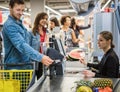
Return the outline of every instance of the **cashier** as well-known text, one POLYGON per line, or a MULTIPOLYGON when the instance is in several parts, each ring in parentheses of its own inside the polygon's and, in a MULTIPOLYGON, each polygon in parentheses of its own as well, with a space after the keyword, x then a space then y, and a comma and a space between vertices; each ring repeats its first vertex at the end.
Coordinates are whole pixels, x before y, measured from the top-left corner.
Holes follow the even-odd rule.
POLYGON ((95 72, 88 70, 84 70, 83 73, 85 76, 86 77, 98 77, 113 78, 118 78, 119 76, 119 59, 117 55, 113 49, 115 46, 113 44, 113 37, 111 32, 107 31, 102 31, 98 36, 98 44, 99 48, 103 50, 104 54, 102 58, 100 63, 98 64, 87 63, 84 59, 81 58, 80 61, 81 63, 87 66, 95 69, 99 71, 93 71, 95 72))

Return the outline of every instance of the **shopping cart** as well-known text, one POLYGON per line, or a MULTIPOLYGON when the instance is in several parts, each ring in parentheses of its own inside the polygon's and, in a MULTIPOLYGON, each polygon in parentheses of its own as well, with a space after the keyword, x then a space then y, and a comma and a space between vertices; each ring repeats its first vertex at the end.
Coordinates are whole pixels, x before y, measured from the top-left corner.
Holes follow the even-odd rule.
MULTIPOLYGON (((31 81, 33 73, 33 70, 0 70, 0 92, 26 92, 26 90, 29 85, 29 84, 31 81)), ((18 66, 23 65, 29 65, 34 63, 28 63, 26 64, 0 64, 1 66, 10 65, 8 66, 12 65, 10 66, 20 65, 18 66)))

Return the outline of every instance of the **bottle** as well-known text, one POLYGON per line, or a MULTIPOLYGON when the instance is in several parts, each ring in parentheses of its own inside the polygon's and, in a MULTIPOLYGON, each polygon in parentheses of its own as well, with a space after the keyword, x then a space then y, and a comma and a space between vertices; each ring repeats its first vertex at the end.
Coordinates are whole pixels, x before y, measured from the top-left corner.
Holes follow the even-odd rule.
POLYGON ((112 0, 110 7, 110 11, 113 12, 114 12, 115 8, 115 5, 113 1, 112 0))
POLYGON ((115 5, 113 1, 112 1, 110 6, 111 8, 115 8, 115 5))
POLYGON ((93 88, 93 92, 99 92, 99 88, 93 88))

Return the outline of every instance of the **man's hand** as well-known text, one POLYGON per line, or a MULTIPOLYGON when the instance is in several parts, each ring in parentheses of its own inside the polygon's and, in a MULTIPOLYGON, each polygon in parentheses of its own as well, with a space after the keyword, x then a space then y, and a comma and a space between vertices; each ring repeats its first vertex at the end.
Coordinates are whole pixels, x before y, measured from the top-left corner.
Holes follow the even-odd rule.
POLYGON ((53 60, 47 56, 45 55, 44 55, 41 61, 44 65, 48 66, 53 63, 53 60))

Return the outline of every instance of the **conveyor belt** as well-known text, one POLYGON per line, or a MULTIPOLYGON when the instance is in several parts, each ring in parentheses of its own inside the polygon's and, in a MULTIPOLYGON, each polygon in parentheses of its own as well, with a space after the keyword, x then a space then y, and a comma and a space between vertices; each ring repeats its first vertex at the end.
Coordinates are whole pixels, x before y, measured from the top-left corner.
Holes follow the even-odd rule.
MULTIPOLYGON (((36 85, 36 88, 35 85, 33 89, 32 87, 28 92, 75 92, 75 88, 76 86, 75 81, 78 81, 84 78, 77 76, 71 77, 73 76, 69 77, 71 76, 62 76, 64 77, 60 76, 55 78, 51 80, 50 81, 49 77, 46 77, 46 78, 42 84, 40 85, 36 85)), ((119 79, 113 79, 113 87, 115 88, 114 91, 115 92, 120 92, 120 87, 119 83, 120 85, 119 79)), ((89 80, 93 81, 95 78, 93 78, 89 79, 89 80)), ((36 83, 39 84, 37 83, 42 82, 40 80, 36 83)))

